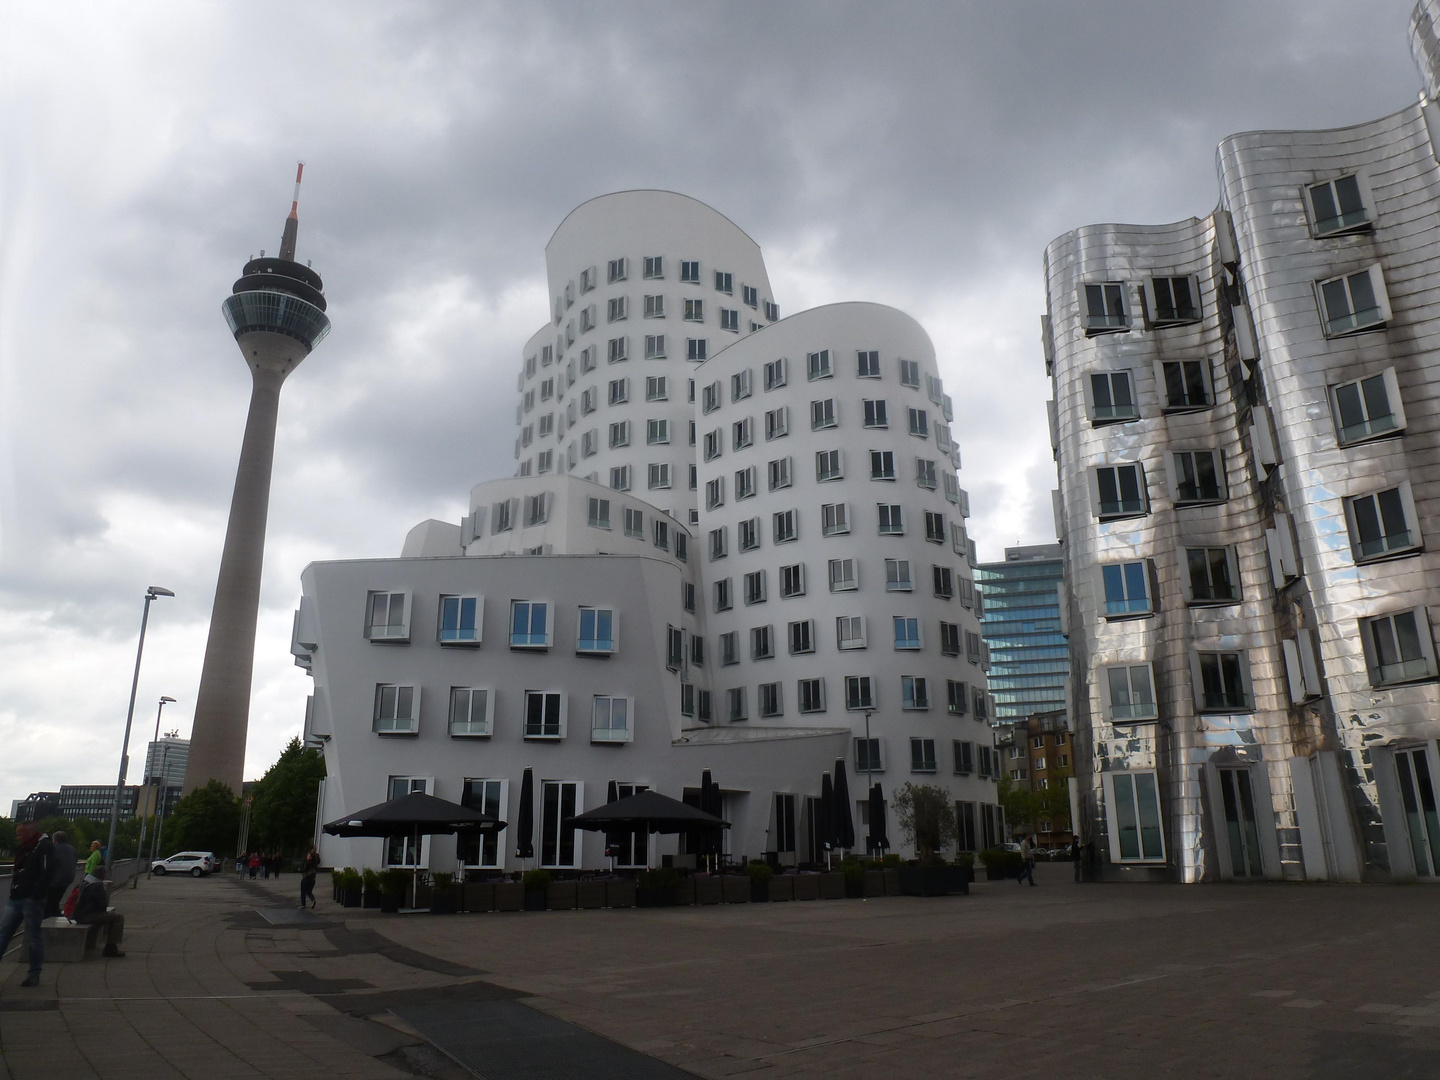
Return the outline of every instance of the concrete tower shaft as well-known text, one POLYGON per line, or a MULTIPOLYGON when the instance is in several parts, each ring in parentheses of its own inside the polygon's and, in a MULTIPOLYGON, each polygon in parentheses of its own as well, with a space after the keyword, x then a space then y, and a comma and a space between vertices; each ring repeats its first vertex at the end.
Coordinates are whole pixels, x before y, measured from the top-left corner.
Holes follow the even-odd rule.
POLYGON ((296 198, 286 223, 280 258, 250 259, 221 309, 252 374, 252 393, 238 466, 201 677, 184 785, 185 793, 218 778, 239 794, 242 783, 265 537, 280 391, 285 379, 330 330, 321 277, 293 260, 296 236, 299 176, 297 171, 296 198))

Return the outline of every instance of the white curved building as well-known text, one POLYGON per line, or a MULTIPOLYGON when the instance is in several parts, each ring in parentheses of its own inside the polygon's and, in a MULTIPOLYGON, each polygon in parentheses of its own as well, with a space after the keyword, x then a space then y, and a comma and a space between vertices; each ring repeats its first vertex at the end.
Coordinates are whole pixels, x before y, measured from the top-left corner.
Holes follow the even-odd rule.
POLYGON ((1433 639, 1440 506, 1433 491, 1440 437, 1433 407, 1440 279, 1440 133, 1434 0, 1421 0, 1412 19, 1412 45, 1428 89, 1421 101, 1381 120, 1333 131, 1244 133, 1219 145, 1220 208, 1210 216, 1163 226, 1092 225, 1061 236, 1047 248, 1046 355, 1055 390, 1052 426, 1060 479, 1059 523, 1066 548, 1078 761, 1089 775, 1082 817, 1111 872, 1191 881, 1253 877, 1346 880, 1440 878, 1440 673, 1433 639))
MULTIPOLYGON (((482 806, 517 822, 523 773, 533 772, 537 864, 562 871, 608 867, 603 837, 563 827, 565 817, 640 788, 692 799, 707 768, 723 791, 728 852, 793 864, 823 860, 813 829, 823 774, 846 762, 858 848, 865 846, 867 773, 889 794, 908 781, 945 786, 956 803, 962 851, 997 843, 1003 834, 981 646, 956 448, 929 338, 911 318, 879 304, 839 304, 779 320, 757 245, 719 213, 673 192, 637 191, 599 197, 572 211, 547 245, 552 317, 522 351, 516 477, 477 484, 462 522, 424 521, 409 532, 400 559, 315 563, 305 570, 293 652, 315 680, 306 739, 323 746, 329 769, 318 817, 327 820, 411 789, 482 806)), ((417 858, 436 869, 513 870, 523 866, 507 833, 485 844, 426 843, 417 858)), ((410 864, 418 853, 377 841, 322 838, 322 858, 334 865, 410 864)), ((637 867, 681 851, 671 837, 660 852, 629 840, 616 864, 637 867)), ((891 850, 904 850, 896 820, 886 813, 891 850)))

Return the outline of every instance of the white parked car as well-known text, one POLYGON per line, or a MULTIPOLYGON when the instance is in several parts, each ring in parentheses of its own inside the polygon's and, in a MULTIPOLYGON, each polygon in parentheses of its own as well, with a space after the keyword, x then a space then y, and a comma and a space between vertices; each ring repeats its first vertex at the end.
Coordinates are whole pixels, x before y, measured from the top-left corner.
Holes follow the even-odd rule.
POLYGON ((219 861, 212 852, 187 851, 175 854, 163 860, 156 860, 151 863, 151 872, 159 877, 170 873, 187 873, 197 878, 216 871, 220 866, 219 861))

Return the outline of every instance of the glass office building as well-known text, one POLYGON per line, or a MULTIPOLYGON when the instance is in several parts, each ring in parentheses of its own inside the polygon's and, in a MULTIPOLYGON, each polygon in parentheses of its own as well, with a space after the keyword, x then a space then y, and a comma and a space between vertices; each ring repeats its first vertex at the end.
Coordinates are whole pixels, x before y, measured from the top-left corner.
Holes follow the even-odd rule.
POLYGON ((1063 576, 1063 558, 1060 544, 1007 547, 1004 562, 975 565, 975 580, 983 605, 982 634, 989 651, 988 687, 994 702, 996 723, 1021 720, 1038 713, 1062 711, 1066 708, 1065 683, 1069 672, 1068 645, 1061 632, 1059 591, 1063 576))

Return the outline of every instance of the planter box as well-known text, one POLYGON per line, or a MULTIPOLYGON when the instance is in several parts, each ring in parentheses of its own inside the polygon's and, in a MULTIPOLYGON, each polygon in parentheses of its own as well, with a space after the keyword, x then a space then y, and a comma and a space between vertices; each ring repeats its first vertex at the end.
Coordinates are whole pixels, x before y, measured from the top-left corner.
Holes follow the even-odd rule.
POLYGON ((852 878, 842 876, 845 898, 863 898, 865 895, 865 887, 863 875, 852 878))
POLYGON ((912 896, 941 896, 947 893, 946 867, 942 866, 905 865, 898 870, 902 894, 912 896))
POLYGON ((895 896, 902 895, 900 887, 899 871, 898 868, 891 867, 882 869, 882 873, 885 881, 885 894, 888 896, 895 896))
POLYGON ((1017 877, 1019 873, 1004 866, 985 866, 986 881, 1005 880, 1011 878, 1017 877))
MULTIPOLYGON (((379 909, 381 906, 381 894, 378 890, 363 891, 363 899, 359 906, 369 909, 379 909)), ((362 890, 352 890, 358 896, 362 890)), ((353 904, 348 906, 358 906, 353 904)))
POLYGON ((769 889, 769 883, 773 878, 750 877, 750 896, 751 902, 768 902, 770 898, 769 889))
POLYGON ((795 877, 786 875, 774 875, 769 882, 769 897, 770 902, 790 901, 794 900, 794 885, 795 877))
POLYGON ((723 888, 721 878, 713 876, 693 877, 696 904, 704 905, 717 905, 723 902, 723 888))
POLYGON ((339 890, 340 896, 340 902, 344 907, 351 908, 361 907, 362 901, 362 891, 359 889, 348 888, 339 890))
MULTIPOLYGON (((433 891, 433 887, 424 883, 413 887, 414 906, 418 908, 430 908, 433 891)), ((408 905, 412 895, 412 888, 407 888, 404 900, 408 905)))
POLYGON ((524 888, 520 882, 510 881, 502 881, 494 884, 494 911, 517 912, 524 909, 524 888))
POLYGON ((577 882, 573 881, 551 882, 547 888, 546 895, 547 905, 550 910, 573 910, 577 904, 577 882))
POLYGON ((882 870, 866 870, 864 874, 862 892, 863 897, 882 897, 886 895, 884 874, 882 870))
POLYGON ((606 905, 606 880, 585 880, 576 883, 576 906, 582 909, 600 909, 606 905))
POLYGON ((682 878, 674 890, 674 904, 681 906, 687 906, 696 904, 696 890, 695 879, 692 875, 682 878))
POLYGON ((487 912, 495 909, 495 884, 490 882, 468 882, 463 887, 463 910, 470 912, 487 912))
POLYGON ((722 887, 722 898, 724 903, 745 903, 751 900, 750 882, 747 875, 726 874, 721 877, 722 887))
POLYGON ((523 911, 542 911, 546 909, 547 891, 539 890, 524 890, 522 884, 523 896, 523 911))
POLYGON ((818 900, 820 896, 820 881, 821 875, 810 873, 793 876, 793 896, 796 901, 809 900, 818 900))
POLYGON ((636 887, 636 906, 642 908, 666 907, 676 905, 675 892, 674 888, 636 887))
POLYGON ((441 890, 437 889, 432 892, 429 909, 432 914, 453 914, 457 911, 456 890, 452 887, 451 889, 441 890))
POLYGON ((843 899, 846 895, 846 885, 843 873, 836 871, 819 874, 820 894, 820 899, 843 899))
POLYGON ((612 908, 634 908, 637 902, 636 889, 636 883, 632 880, 615 879, 604 882, 607 905, 612 908))
POLYGON ((402 896, 395 894, 389 894, 381 893, 379 896, 381 913, 397 913, 402 903, 402 896))

